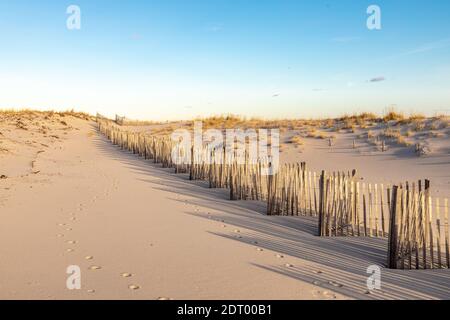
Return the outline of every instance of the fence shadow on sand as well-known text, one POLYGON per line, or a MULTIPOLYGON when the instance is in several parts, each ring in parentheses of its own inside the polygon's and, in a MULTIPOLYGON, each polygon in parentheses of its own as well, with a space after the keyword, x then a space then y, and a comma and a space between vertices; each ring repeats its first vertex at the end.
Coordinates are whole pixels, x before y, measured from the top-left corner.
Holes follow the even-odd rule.
POLYGON ((269 216, 265 215, 265 203, 254 201, 229 201, 229 191, 221 189, 209 189, 207 183, 200 181, 189 181, 188 176, 183 174, 174 174, 172 169, 167 169, 123 150, 113 145, 104 136, 97 136, 94 142, 100 151, 121 162, 132 171, 144 173, 149 177, 141 180, 149 183, 150 188, 163 190, 171 194, 170 199, 182 202, 176 195, 190 196, 189 204, 202 208, 197 212, 185 212, 200 218, 213 219, 244 229, 239 235, 228 233, 211 233, 218 236, 279 253, 303 259, 305 263, 300 266, 286 266, 288 258, 280 259, 279 265, 269 265, 251 264, 255 267, 310 283, 320 288, 337 292, 356 299, 450 299, 450 273, 446 270, 393 270, 385 268, 387 252, 387 239, 363 237, 317 237, 317 217, 307 217, 269 216), (382 267, 382 290, 367 293, 366 280, 369 275, 366 273, 367 267, 374 264, 382 267), (220 211, 210 216, 207 211, 220 211))

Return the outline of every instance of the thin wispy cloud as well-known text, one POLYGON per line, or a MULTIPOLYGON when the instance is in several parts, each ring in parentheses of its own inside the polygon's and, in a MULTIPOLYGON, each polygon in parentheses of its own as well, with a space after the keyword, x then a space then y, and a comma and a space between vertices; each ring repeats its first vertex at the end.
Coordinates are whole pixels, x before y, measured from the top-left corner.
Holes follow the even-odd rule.
POLYGON ((450 39, 445 39, 426 44, 423 45, 415 49, 405 52, 404 55, 408 55, 426 52, 447 47, 449 47, 450 45, 450 39))
POLYGON ((381 82, 386 80, 387 79, 383 76, 379 76, 381 77, 376 77, 372 78, 369 80, 367 81, 372 83, 377 82, 381 82))
POLYGON ((450 38, 446 38, 448 39, 443 39, 436 41, 424 44, 416 48, 388 57, 391 59, 399 58, 412 55, 428 52, 436 50, 445 48, 450 47, 450 38))

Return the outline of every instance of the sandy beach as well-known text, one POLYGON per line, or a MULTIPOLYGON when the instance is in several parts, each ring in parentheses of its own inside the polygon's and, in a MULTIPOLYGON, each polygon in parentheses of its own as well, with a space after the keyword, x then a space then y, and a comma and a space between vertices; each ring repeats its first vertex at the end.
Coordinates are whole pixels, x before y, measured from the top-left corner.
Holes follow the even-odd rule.
MULTIPOLYGON (((0 299, 296 299, 450 299, 450 275, 448 270, 390 270, 383 267, 386 262, 386 239, 357 237, 327 238, 316 237, 317 218, 310 217, 266 216, 263 203, 255 201, 229 201, 227 190, 209 189, 206 183, 189 181, 187 175, 175 175, 172 169, 165 169, 115 146, 99 133, 93 118, 68 115, 32 113, 28 115, 3 116, 0 122, 0 165, 2 178, 0 182, 0 299), (367 267, 371 265, 382 265, 382 290, 367 291, 367 267), (80 265, 82 290, 68 290, 66 268, 71 265, 80 265)), ((449 180, 448 174, 449 154, 438 154, 434 157, 409 157, 405 160, 393 151, 381 157, 357 154, 337 143, 333 150, 325 148, 336 169, 350 169, 346 163, 350 159, 358 170, 386 180, 427 177, 438 184, 440 193, 448 192, 449 180), (374 174, 380 163, 386 175, 374 174)), ((312 139, 302 146, 301 157, 319 167, 323 165, 317 161, 323 141, 312 139)), ((349 140, 342 134, 342 145, 347 146, 349 140)), ((284 152, 293 157, 294 146, 284 152)))

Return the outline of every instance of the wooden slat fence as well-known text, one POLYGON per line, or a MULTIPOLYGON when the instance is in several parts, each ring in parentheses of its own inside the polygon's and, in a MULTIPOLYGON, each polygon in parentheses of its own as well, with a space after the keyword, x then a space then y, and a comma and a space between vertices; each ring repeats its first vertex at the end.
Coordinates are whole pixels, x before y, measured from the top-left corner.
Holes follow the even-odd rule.
POLYGON ((227 154, 224 147, 220 155, 210 151, 207 145, 198 150, 184 150, 182 146, 178 146, 168 137, 156 137, 140 132, 128 132, 111 121, 97 116, 99 131, 103 134, 115 145, 158 163, 167 168, 174 168, 176 173, 188 173, 191 180, 203 180, 208 182, 210 188, 225 188, 230 190, 230 200, 254 200, 267 202, 267 215, 318 216, 318 235, 330 237, 335 236, 389 237, 388 266, 392 268, 449 268, 449 242, 448 201, 432 198, 429 194, 429 182, 396 186, 366 183, 361 180, 356 171, 328 173, 324 170, 319 174, 308 170, 306 163, 298 163, 281 165, 273 176, 265 173, 272 165, 269 158, 251 162, 246 153, 244 161, 236 161, 236 154, 227 154), (178 157, 191 157, 191 163, 177 163, 173 159, 173 149, 178 157))
POLYGON ((319 234, 322 236, 354 236, 387 237, 388 231, 389 207, 391 187, 380 184, 374 184, 361 182, 355 171, 346 174, 342 172, 329 174, 324 171, 320 174, 319 183, 319 234))
POLYGON ((448 198, 442 201, 438 198, 432 198, 429 194, 429 187, 422 190, 417 185, 407 185, 393 186, 390 222, 390 229, 388 249, 388 267, 394 269, 421 269, 450 268, 449 239, 448 198))

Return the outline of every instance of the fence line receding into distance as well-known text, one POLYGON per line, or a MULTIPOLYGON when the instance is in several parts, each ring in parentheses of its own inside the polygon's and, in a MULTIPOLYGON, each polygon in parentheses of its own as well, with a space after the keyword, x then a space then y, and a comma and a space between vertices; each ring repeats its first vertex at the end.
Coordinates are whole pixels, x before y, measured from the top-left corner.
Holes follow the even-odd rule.
POLYGON ((318 235, 327 237, 338 236, 360 236, 388 238, 388 252, 387 265, 391 268, 410 268, 421 269, 450 267, 449 250, 448 201, 429 196, 430 184, 427 179, 423 185, 420 180, 417 185, 406 183, 394 186, 361 182, 357 171, 347 172, 318 173, 308 170, 305 162, 280 165, 275 174, 269 175, 264 173, 272 165, 269 159, 260 159, 256 162, 249 161, 247 153, 244 161, 237 161, 234 154, 226 154, 225 149, 217 155, 206 146, 195 155, 200 159, 193 159, 194 153, 191 148, 191 162, 179 163, 172 158, 173 149, 180 156, 186 156, 188 152, 172 141, 170 137, 159 137, 140 132, 131 132, 100 116, 97 120, 99 129, 113 144, 160 164, 165 168, 174 168, 176 173, 187 173, 191 180, 206 180, 211 188, 225 188, 230 190, 230 200, 250 200, 265 201, 267 205, 267 215, 318 216, 318 235), (224 157, 218 161, 217 156, 224 157))

